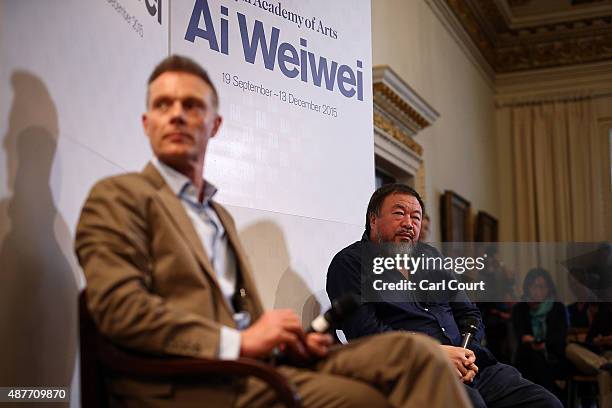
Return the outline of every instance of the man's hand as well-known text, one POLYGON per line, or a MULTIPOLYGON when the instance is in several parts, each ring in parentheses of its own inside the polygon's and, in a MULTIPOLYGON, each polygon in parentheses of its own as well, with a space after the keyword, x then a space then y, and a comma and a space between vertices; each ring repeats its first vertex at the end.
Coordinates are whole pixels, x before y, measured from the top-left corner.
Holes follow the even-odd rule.
POLYGON ((593 339, 593 343, 598 347, 602 348, 608 346, 612 346, 612 335, 605 336, 599 335, 598 335, 594 338, 593 339))
POLYGON ((597 335, 597 336, 593 338, 593 344, 598 347, 602 347, 603 345, 603 336, 601 335, 597 335))
POLYGON ((455 367, 456 368, 458 377, 465 383, 472 382, 478 372, 478 368, 475 364, 476 358, 473 351, 459 347, 445 345, 441 345, 442 348, 446 353, 455 367))
POLYGON ((535 338, 531 335, 523 335, 521 338, 521 342, 524 344, 530 344, 535 342, 535 338))
POLYGON ((509 321, 511 318, 511 313, 502 311, 501 312, 500 310, 499 315, 503 320, 509 321))
POLYGON ((317 358, 321 358, 327 355, 329 347, 333 342, 333 338, 328 334, 310 333, 305 336, 304 342, 300 341, 294 344, 287 344, 287 347, 283 347, 285 344, 281 345, 281 350, 293 365, 300 366, 307 366, 317 358))
POLYGON ((333 339, 331 335, 327 334, 315 333, 309 333, 306 338, 306 346, 309 352, 315 356, 321 358, 325 357, 328 354, 329 348, 333 343, 333 339))
POLYGON ((600 334, 593 338, 593 343, 598 347, 603 348, 612 344, 612 336, 604 336, 600 334))
POLYGON ((301 322, 297 315, 289 309, 266 311, 255 323, 245 330, 241 332, 240 356, 255 358, 268 356, 275 347, 279 346, 283 349, 288 348, 301 354, 304 350, 304 339, 305 335, 301 325, 301 322))
POLYGON ((523 335, 521 338, 521 342, 524 344, 528 345, 535 351, 543 351, 545 348, 545 342, 541 341, 540 342, 536 342, 536 340, 534 336, 530 335, 523 335))

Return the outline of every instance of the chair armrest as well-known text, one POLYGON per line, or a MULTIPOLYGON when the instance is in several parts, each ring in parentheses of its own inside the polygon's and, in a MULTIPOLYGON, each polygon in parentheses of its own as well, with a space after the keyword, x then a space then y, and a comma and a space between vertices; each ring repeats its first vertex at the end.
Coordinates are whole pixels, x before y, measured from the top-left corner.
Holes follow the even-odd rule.
POLYGON ((262 361, 246 358, 240 358, 236 360, 203 359, 182 357, 156 356, 119 348, 106 339, 99 333, 86 305, 86 293, 84 289, 79 297, 79 307, 81 366, 82 400, 84 406, 106 406, 100 402, 104 395, 102 390, 103 382, 97 371, 104 371, 110 374, 118 374, 132 377, 153 379, 164 379, 168 380, 207 375, 223 375, 247 377, 252 376, 259 378, 275 391, 280 401, 286 406, 292 408, 301 408, 301 400, 291 383, 271 365, 262 361))
POLYGON ((277 394, 279 399, 288 407, 301 407, 300 398, 291 384, 271 365, 258 360, 247 358, 239 358, 235 360, 227 360, 175 357, 146 356, 141 354, 125 351, 111 344, 104 339, 100 339, 97 346, 100 364, 104 370, 111 373, 143 378, 169 379, 168 380, 212 374, 247 377, 252 376, 257 377, 270 386, 277 394))

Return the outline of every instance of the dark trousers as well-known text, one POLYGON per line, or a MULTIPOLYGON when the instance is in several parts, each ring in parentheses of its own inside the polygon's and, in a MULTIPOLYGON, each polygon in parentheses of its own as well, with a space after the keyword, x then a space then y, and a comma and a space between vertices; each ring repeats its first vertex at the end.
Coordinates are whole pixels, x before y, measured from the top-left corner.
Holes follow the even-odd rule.
POLYGON ((465 386, 472 403, 475 408, 504 408, 509 407, 550 408, 563 408, 562 403, 550 392, 544 388, 524 378, 516 368, 502 363, 496 363, 482 369, 478 374, 473 384, 465 386))

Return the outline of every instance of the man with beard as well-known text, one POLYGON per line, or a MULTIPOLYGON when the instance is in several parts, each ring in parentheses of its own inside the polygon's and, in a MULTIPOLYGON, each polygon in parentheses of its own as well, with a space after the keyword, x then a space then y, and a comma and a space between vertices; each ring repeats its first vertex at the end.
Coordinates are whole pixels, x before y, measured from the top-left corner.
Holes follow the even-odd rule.
MULTIPOLYGON (((442 348, 456 369, 456 374, 463 382, 474 407, 505 407, 518 406, 541 407, 562 407, 561 401, 542 387, 524 379, 514 367, 499 363, 487 349, 480 345, 485 330, 479 311, 462 292, 439 295, 433 298, 404 291, 400 300, 395 294, 375 300, 370 294, 362 291, 362 279, 370 279, 367 274, 362 275, 362 261, 371 255, 372 247, 380 247, 377 253, 389 258, 389 247, 411 257, 436 258, 441 256, 432 246, 418 242, 425 205, 418 193, 411 187, 397 183, 383 186, 373 193, 367 209, 365 231, 361 240, 341 250, 333 259, 328 270, 326 287, 329 298, 333 301, 346 293, 362 293, 362 304, 358 311, 343 323, 342 328, 347 339, 351 340, 359 337, 392 331, 404 331, 424 333, 439 341, 442 348), (462 338, 458 325, 471 320, 478 328, 469 349, 460 347, 462 338)), ((446 274, 442 271, 418 271, 412 276, 409 271, 400 268, 388 271, 384 277, 396 281, 424 279, 438 280, 446 274)))

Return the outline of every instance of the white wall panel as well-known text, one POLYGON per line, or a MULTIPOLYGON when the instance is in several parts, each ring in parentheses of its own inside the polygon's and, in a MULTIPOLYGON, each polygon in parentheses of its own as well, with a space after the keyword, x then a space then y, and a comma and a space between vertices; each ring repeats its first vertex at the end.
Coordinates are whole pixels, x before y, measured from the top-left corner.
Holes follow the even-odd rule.
POLYGON ((344 247, 360 239, 363 232, 363 226, 310 218, 233 206, 226 206, 236 221, 240 237, 253 266, 258 288, 266 308, 291 308, 301 315, 305 324, 322 309, 330 305, 325 291, 326 273, 333 256, 344 247))
POLYGON ((439 206, 439 197, 447 189, 455 191, 470 201, 474 211, 482 210, 499 217, 498 189, 496 180, 497 164, 494 131, 494 92, 492 88, 425 1, 385 0, 372 0, 372 24, 373 60, 375 65, 389 65, 423 98, 441 114, 435 123, 418 134, 415 140, 424 147, 424 156, 426 191, 424 192, 426 208, 432 218, 430 240, 439 242, 441 229, 439 206))

